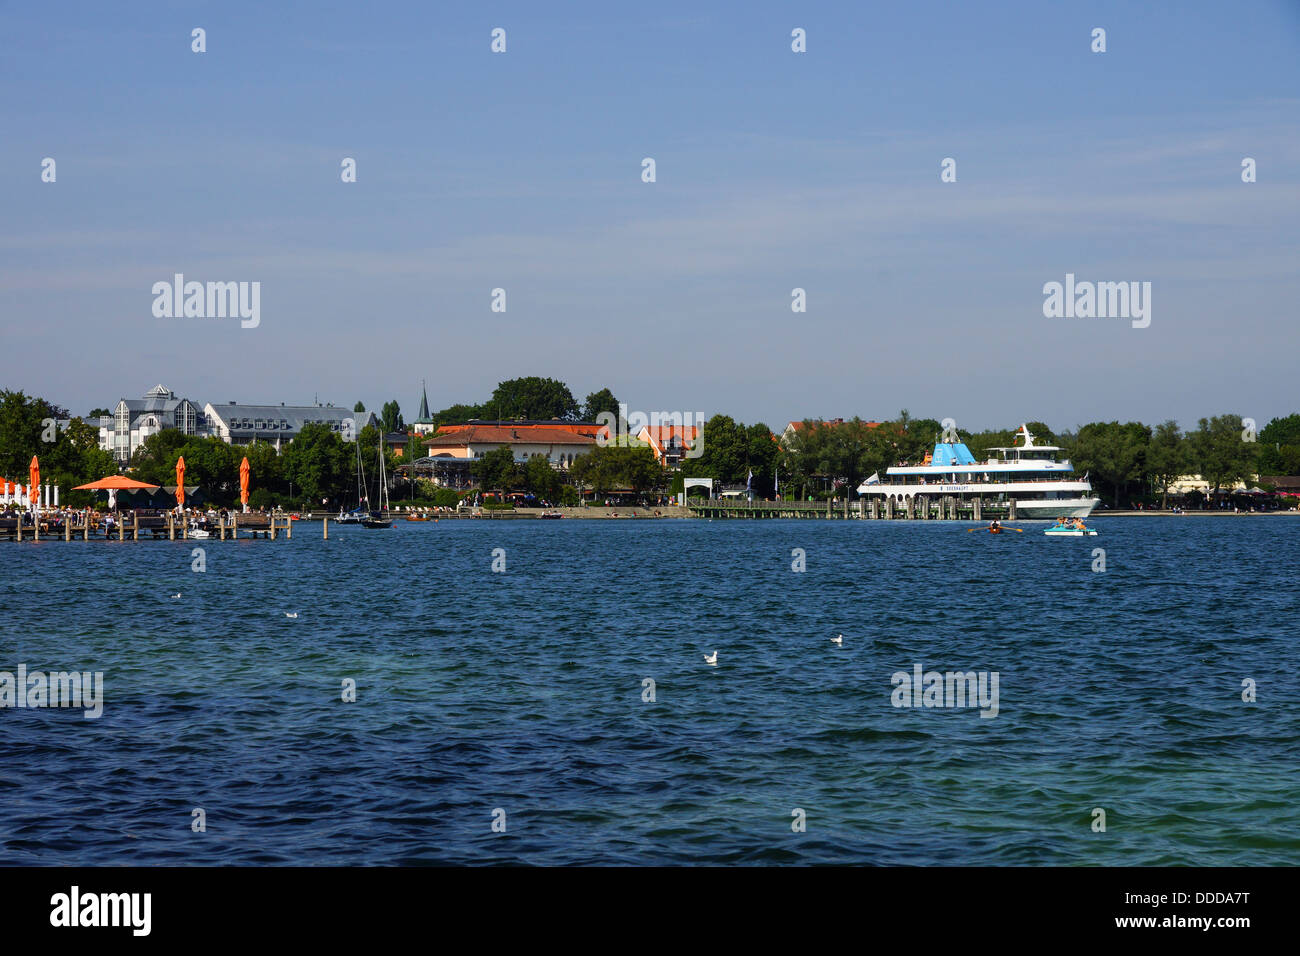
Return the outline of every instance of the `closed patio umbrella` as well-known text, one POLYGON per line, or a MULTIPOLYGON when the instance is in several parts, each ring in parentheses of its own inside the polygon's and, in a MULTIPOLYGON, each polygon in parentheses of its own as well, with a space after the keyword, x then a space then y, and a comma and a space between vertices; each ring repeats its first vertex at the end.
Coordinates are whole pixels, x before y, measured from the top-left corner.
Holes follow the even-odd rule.
POLYGON ((183 507, 185 500, 184 478, 185 472, 185 464, 183 456, 178 458, 176 466, 176 499, 179 507, 183 507))
POLYGON ((28 490, 29 504, 32 509, 36 509, 40 503, 40 470, 37 456, 33 455, 29 467, 29 471, 30 481, 28 490))

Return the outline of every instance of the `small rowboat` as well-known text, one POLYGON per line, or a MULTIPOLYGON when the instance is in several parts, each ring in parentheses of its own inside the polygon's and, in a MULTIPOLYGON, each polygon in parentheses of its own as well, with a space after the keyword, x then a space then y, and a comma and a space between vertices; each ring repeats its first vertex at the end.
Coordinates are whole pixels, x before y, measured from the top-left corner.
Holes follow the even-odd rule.
POLYGON ((1073 537, 1092 536, 1098 535, 1097 530, 1090 528, 1081 529, 1069 528, 1050 528, 1044 531, 1044 534, 1048 536, 1069 536, 1073 537))
POLYGON ((429 520, 426 516, 418 515, 408 515, 404 520, 415 522, 423 522, 429 520))
POLYGON ((1002 528, 990 528, 988 533, 994 534, 998 534, 1002 533, 1002 528))

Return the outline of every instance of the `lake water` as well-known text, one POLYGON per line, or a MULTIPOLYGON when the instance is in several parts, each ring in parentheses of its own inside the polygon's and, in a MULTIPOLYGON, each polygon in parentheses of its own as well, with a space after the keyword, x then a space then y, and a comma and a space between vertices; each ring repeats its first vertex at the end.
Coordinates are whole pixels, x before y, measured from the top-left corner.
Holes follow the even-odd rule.
POLYGON ((377 530, 299 525, 293 541, 0 543, 0 669, 103 671, 106 702, 99 720, 61 709, 0 709, 0 847, 8 864, 395 864, 450 863, 1299 864, 1300 604, 1296 581, 1300 520, 1245 517, 1098 518, 1099 538, 1045 539, 1040 523, 996 537, 959 523, 782 521, 446 521, 377 530), (893 706, 893 673, 997 671, 999 710, 893 706), (192 571, 192 548, 206 549, 206 572, 192 571), (343 679, 356 680, 357 701, 341 700, 343 679), (804 549, 806 572, 792 572, 792 549, 804 549), (1257 702, 1242 702, 1243 679, 1255 681, 1257 702), (192 832, 194 808, 205 811, 207 832, 192 832), (495 548, 504 549, 505 573, 492 572, 495 548), (1106 832, 1094 832, 1094 808, 1105 810, 1106 832), (807 832, 793 832, 794 810, 804 810, 807 832), (1105 548, 1105 572, 1094 571, 1094 548, 1105 548), (654 680, 654 702, 643 701, 644 678, 654 680))

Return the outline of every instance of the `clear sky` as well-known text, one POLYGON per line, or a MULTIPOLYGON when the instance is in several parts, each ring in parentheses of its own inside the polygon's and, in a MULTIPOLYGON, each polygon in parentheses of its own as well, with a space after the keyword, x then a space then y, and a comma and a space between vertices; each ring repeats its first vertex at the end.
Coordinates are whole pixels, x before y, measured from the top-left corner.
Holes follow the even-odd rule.
POLYGON ((1300 275, 1300 2, 1193 2, 253 3, 224 2, 0 3, 0 382, 84 412, 162 384, 201 402, 380 404, 395 396, 412 419, 426 378, 431 406, 485 400, 499 380, 529 374, 562 378, 579 397, 607 385, 633 409, 720 412, 774 426, 803 417, 950 416, 969 429, 1039 419, 1061 429, 1093 420, 1181 420, 1231 411, 1264 421, 1297 410, 1300 275), (260 281, 262 321, 154 318, 152 286, 179 271, 192 281, 260 281), (1092 281, 1150 281, 1152 320, 1044 318, 1042 285, 1070 274, 1092 281), (340 181, 342 158, 356 158, 357 183, 340 181), (206 29, 207 53, 191 53, 192 28, 206 29), (791 312, 792 288, 807 290, 807 313, 791 312), (492 28, 506 29, 507 52, 490 52, 492 28), (1256 159, 1258 182, 1241 182, 1242 158, 1256 159), (1092 28, 1106 29, 1106 53, 1090 52, 1092 28), (641 182, 642 158, 656 159, 657 183, 641 182), (956 159, 957 182, 939 181, 944 157, 956 159), (507 312, 489 311, 494 287, 506 289, 507 312), (807 53, 791 52, 793 28, 807 30, 807 53), (41 182, 42 158, 56 160, 57 182, 41 182))

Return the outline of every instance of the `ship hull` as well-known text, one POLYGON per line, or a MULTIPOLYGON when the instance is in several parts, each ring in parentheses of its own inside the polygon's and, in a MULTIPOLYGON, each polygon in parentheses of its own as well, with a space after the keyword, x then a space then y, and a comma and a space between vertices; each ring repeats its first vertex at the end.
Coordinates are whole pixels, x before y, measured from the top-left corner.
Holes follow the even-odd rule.
POLYGON ((1065 517, 1084 518, 1090 516, 1100 500, 1098 498, 1081 498, 1035 499, 1016 499, 1017 517, 1024 519, 1065 517))

